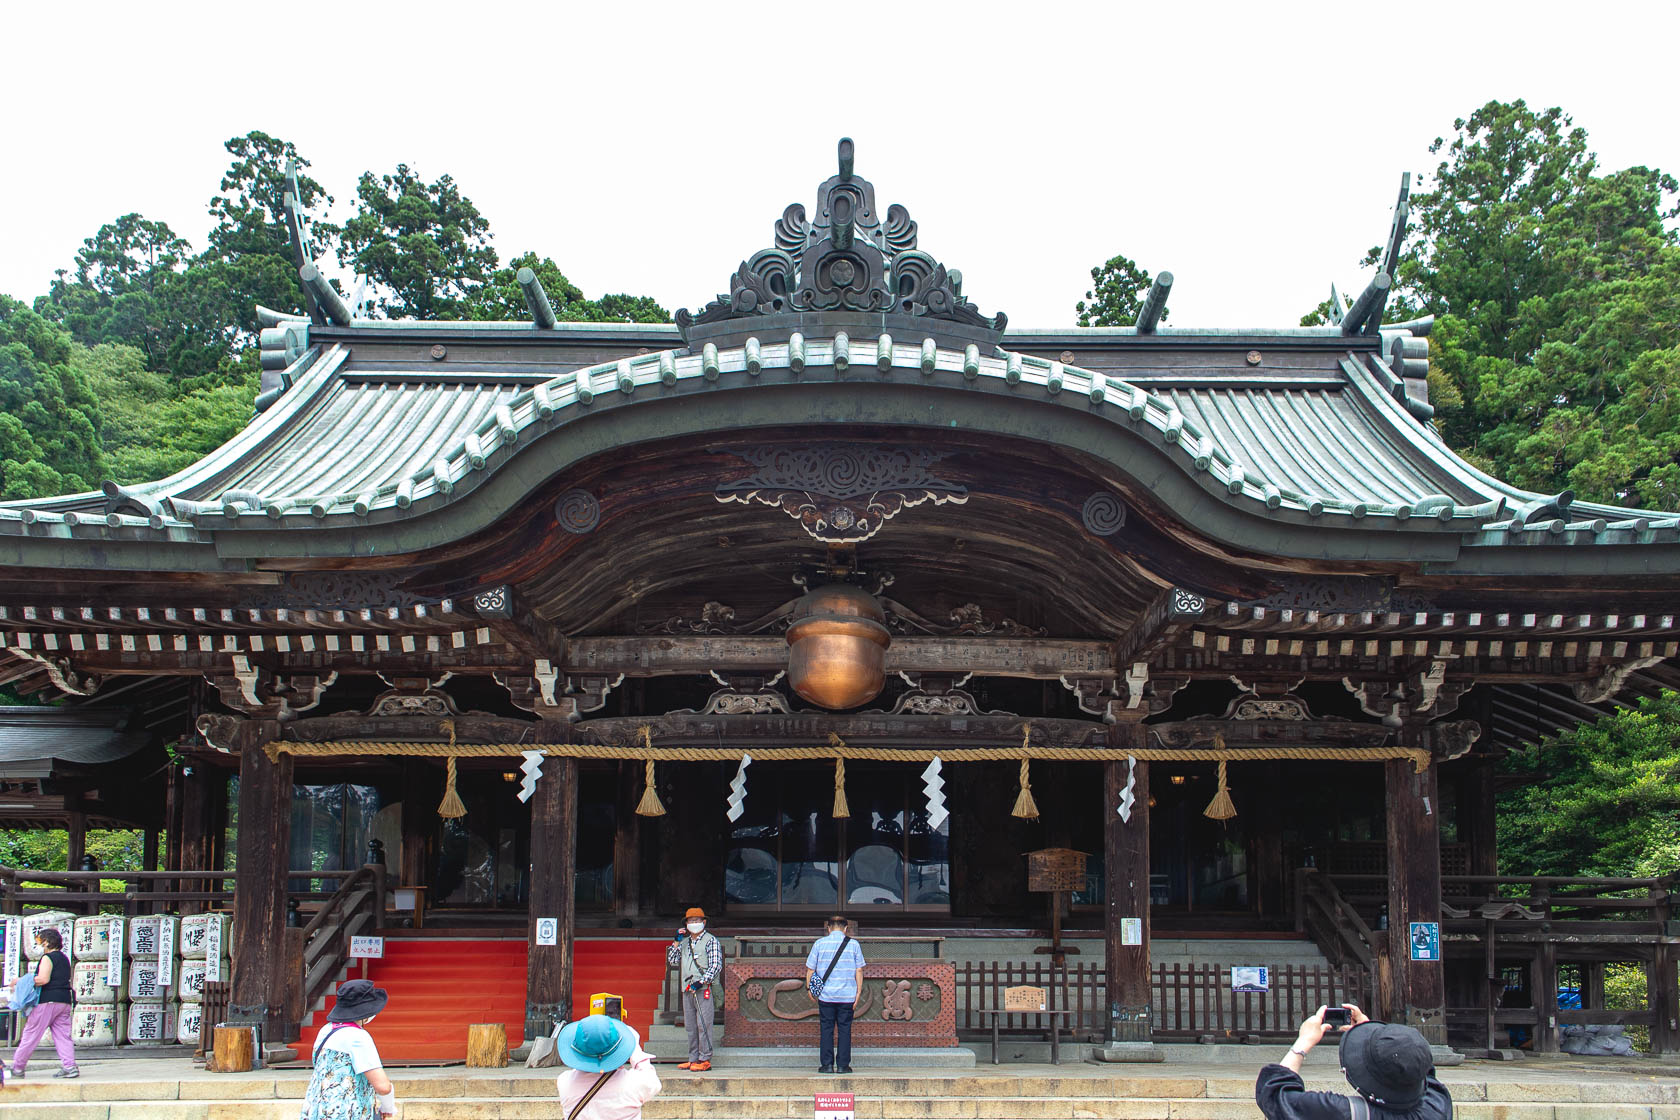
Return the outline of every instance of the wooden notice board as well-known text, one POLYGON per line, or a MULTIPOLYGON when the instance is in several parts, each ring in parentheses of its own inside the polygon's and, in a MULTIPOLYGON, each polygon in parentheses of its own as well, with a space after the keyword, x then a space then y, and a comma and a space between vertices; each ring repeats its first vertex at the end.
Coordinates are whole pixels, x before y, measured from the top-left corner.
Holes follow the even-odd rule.
POLYGON ((1037 892, 1079 891, 1085 889, 1086 853, 1077 850, 1062 848, 1049 848, 1027 853, 1028 869, 1028 890, 1037 892))
POLYGON ((1046 1010, 1047 1004, 1047 988, 1035 986, 1015 986, 1005 988, 1003 1009, 1007 1011, 1038 1012, 1046 1010))

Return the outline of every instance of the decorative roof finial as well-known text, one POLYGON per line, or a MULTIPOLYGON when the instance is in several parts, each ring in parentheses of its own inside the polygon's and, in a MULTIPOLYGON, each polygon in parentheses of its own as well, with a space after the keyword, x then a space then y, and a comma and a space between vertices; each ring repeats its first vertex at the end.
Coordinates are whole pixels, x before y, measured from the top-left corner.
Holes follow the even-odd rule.
POLYGON ((730 282, 730 288, 696 315, 680 309, 675 318, 685 341, 712 340, 748 327, 736 320, 800 312, 860 313, 909 320, 904 329, 930 331, 937 321, 966 340, 995 342, 1007 324, 1006 315, 984 316, 961 295, 961 275, 917 248, 917 226, 904 206, 893 204, 880 219, 872 184, 854 173, 855 144, 847 137, 838 144, 838 172, 819 187, 816 210, 809 220, 803 204, 790 204, 774 227, 774 247, 763 249, 742 263, 730 282))

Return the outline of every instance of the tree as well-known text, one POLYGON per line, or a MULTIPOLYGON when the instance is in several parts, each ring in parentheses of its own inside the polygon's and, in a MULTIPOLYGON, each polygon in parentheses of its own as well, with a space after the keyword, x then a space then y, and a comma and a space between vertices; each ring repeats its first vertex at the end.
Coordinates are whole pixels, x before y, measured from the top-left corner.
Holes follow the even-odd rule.
POLYGON ((67 332, 10 297, 0 296, 0 499, 31 498, 91 489, 99 483, 103 470, 103 454, 98 435, 101 419, 99 403, 84 372, 71 361, 76 347, 67 332))
POLYGON ((103 415, 100 433, 109 478, 123 484, 159 480, 184 468, 236 435, 249 421, 260 382, 260 368, 249 357, 236 367, 240 375, 185 388, 163 374, 146 368, 142 355, 131 348, 106 344, 80 353, 79 362, 87 371, 90 386, 102 403, 103 415))
POLYGON ((518 320, 528 318, 530 313, 522 290, 516 281, 520 268, 531 267, 541 282, 558 319, 563 322, 623 322, 666 323, 671 321, 670 313, 650 297, 611 293, 596 300, 586 299, 579 288, 566 278, 552 259, 529 252, 513 259, 506 267, 495 270, 484 285, 476 290, 467 304, 465 318, 480 320, 518 320))
POLYGON ((1560 108, 1535 111, 1517 101, 1489 103, 1456 124, 1452 140, 1438 139, 1429 150, 1442 158, 1425 189, 1412 197, 1413 228, 1396 270, 1390 319, 1425 313, 1438 317, 1431 343, 1431 398, 1442 435, 1459 452, 1497 476, 1546 493, 1570 489, 1584 499, 1680 510, 1680 413, 1671 402, 1680 390, 1680 355, 1674 329, 1680 321, 1680 246, 1670 225, 1677 215, 1675 178, 1644 166, 1602 174, 1586 136, 1560 108))
POLYGON ((339 258, 375 283, 375 306, 388 316, 442 319, 465 318, 498 262, 486 220, 448 174, 428 185, 404 163, 394 173, 377 177, 371 172, 362 173, 357 186, 357 212, 342 226, 339 258))
MULTIPOLYGON (((1080 327, 1099 326, 1126 326, 1135 325, 1141 312, 1144 297, 1154 278, 1129 258, 1117 254, 1101 266, 1091 270, 1093 288, 1085 293, 1085 298, 1076 303, 1077 323, 1080 327)), ((1168 312, 1163 310, 1161 320, 1166 321, 1168 312)))
POLYGON ((1590 725, 1581 725, 1509 757, 1505 769, 1529 781, 1500 797, 1498 819, 1500 863, 1505 874, 1621 877, 1666 875, 1680 865, 1680 693, 1665 690, 1658 697, 1641 699, 1638 707, 1619 710, 1590 725))

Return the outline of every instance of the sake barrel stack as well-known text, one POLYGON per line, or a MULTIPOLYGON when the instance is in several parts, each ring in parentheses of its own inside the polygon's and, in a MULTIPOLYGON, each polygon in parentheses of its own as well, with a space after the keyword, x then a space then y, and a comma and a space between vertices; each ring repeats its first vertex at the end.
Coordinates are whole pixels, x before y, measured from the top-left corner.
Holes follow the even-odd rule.
POLYGON ((180 939, 179 954, 185 960, 203 960, 208 954, 208 949, 213 946, 218 950, 218 955, 224 957, 228 956, 231 931, 231 916, 225 912, 206 912, 185 917, 180 920, 180 939))
POLYGON ((140 1045, 171 1043, 175 1040, 175 1006, 171 1000, 132 1001, 128 1006, 126 1020, 126 1038, 130 1044, 140 1045))
POLYGON ((58 930, 64 946, 69 949, 73 944, 76 916, 66 911, 42 911, 25 917, 22 926, 22 943, 27 960, 38 961, 43 954, 35 941, 36 934, 42 930, 50 928, 58 930))
POLYGON ((224 957, 216 960, 198 959, 182 959, 179 964, 175 993, 177 999, 182 1005, 202 1003, 204 984, 208 981, 229 979, 231 972, 230 961, 224 957))
POLYGON ((77 963, 96 961, 103 963, 109 960, 110 953, 110 938, 114 922, 119 931, 127 932, 122 918, 105 915, 80 917, 75 919, 73 936, 69 943, 73 960, 77 963))
POLYGON ((129 998, 126 1020, 126 1040, 133 1045, 171 1044, 177 1041, 177 1015, 176 987, 182 976, 182 961, 176 954, 176 939, 180 923, 176 918, 161 915, 132 918, 128 926, 127 994, 129 998))

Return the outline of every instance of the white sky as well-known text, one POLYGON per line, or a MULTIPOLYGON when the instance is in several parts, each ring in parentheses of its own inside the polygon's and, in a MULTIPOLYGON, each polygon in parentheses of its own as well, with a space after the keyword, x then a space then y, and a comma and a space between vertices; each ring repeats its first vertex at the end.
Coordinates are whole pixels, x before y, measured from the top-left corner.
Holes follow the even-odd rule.
POLYGON ((202 245, 229 137, 257 128, 293 141, 343 209, 359 173, 407 162, 429 180, 450 172, 488 218, 503 260, 531 248, 551 257, 589 295, 626 290, 697 310, 748 254, 771 243, 771 223, 793 200, 811 206, 842 134, 857 140, 857 171, 876 183, 878 204, 904 203, 920 225, 921 247, 965 274, 965 292, 986 314, 1005 309, 1016 326, 1070 325, 1092 266, 1119 252, 1174 274, 1173 325, 1287 326, 1322 299, 1332 279, 1346 291, 1364 285, 1356 261, 1385 235, 1400 172, 1433 169, 1428 143, 1490 98, 1563 106, 1587 130, 1604 166, 1652 165, 1680 173, 1673 58, 1680 4, 1214 4, 729 4, 545 4, 349 5, 13 4, 0 22, 5 171, 0 174, 0 292, 30 300, 100 224, 135 209, 202 245))

